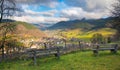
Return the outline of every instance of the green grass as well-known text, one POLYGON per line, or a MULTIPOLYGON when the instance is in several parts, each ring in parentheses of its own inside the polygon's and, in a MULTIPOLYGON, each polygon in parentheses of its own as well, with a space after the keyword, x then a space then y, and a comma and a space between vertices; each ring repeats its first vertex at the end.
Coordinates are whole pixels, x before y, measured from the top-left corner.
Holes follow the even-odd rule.
POLYGON ((120 70, 120 50, 117 54, 113 54, 108 51, 101 51, 99 55, 100 56, 94 56, 92 52, 93 51, 87 51, 81 52, 77 51, 79 52, 74 52, 66 55, 62 55, 60 59, 57 59, 54 57, 38 58, 37 60, 37 64, 35 67, 32 63, 32 60, 23 61, 21 60, 17 60, 5 62, 0 63, 0 70, 120 70))

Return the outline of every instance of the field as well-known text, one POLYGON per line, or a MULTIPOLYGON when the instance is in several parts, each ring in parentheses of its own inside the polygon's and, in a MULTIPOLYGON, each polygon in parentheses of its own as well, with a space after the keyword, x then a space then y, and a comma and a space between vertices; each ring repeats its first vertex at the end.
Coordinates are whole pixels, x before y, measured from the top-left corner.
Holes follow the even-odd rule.
POLYGON ((37 65, 35 66, 33 65, 32 60, 16 60, 4 62, 0 63, 0 70, 120 70, 120 51, 116 54, 111 53, 108 51, 101 51, 99 55, 100 56, 94 56, 92 52, 93 51, 86 51, 80 52, 82 51, 76 51, 78 52, 73 52, 69 54, 63 55, 62 55, 60 59, 56 59, 55 57, 49 56, 51 57, 39 58, 37 60, 37 65))
POLYGON ((115 34, 116 32, 116 30, 109 28, 104 28, 93 30, 85 31, 79 28, 78 29, 68 30, 64 30, 50 31, 49 34, 51 36, 56 36, 60 38, 65 38, 69 39, 72 38, 76 38, 89 42, 93 35, 97 33, 101 34, 106 38, 111 36, 115 34), (52 35, 50 34, 53 33, 52 35))

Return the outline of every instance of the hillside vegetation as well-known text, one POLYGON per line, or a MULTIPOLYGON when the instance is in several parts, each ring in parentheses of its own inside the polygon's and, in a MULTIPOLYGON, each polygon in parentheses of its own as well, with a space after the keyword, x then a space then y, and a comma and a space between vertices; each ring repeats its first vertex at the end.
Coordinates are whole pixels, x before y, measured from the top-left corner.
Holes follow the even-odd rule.
POLYGON ((27 37, 25 38, 34 37, 40 37, 38 38, 42 37, 45 37, 46 36, 44 32, 43 32, 39 29, 33 25, 25 22, 15 22, 13 23, 17 25, 16 34, 21 37, 27 37))
POLYGON ((25 22, 15 21, 17 22, 13 22, 18 25, 22 25, 27 29, 36 29, 38 28, 33 25, 25 22))
POLYGON ((108 37, 114 35, 116 31, 116 30, 109 28, 106 26, 112 19, 113 18, 108 18, 104 19, 90 19, 88 20, 84 19, 80 20, 66 21, 59 22, 52 26, 47 29, 50 29, 51 32, 56 31, 55 33, 60 36, 66 38, 75 38, 86 39, 90 39, 95 33, 99 33, 103 35, 104 37, 108 37))
POLYGON ((103 28, 95 30, 85 31, 79 28, 79 29, 66 30, 60 31, 56 31, 56 34, 63 37, 68 38, 73 38, 86 39, 90 39, 94 34, 99 33, 103 35, 104 37, 108 37, 114 35, 116 31, 116 30, 109 28, 103 28), (58 33, 57 34, 57 32, 58 32, 58 33))
POLYGON ((84 30, 86 30, 97 29, 106 27, 106 24, 110 22, 113 18, 107 18, 105 19, 83 19, 79 20, 67 21, 63 21, 59 22, 48 28, 48 29, 52 30, 57 29, 75 29, 80 28, 84 30))

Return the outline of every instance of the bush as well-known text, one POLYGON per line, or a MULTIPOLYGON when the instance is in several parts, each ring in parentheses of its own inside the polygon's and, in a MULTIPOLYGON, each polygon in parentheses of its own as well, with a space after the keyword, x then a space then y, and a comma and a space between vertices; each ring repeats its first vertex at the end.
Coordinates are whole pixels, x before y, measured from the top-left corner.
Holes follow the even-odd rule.
POLYGON ((106 43, 106 40, 102 34, 98 33, 97 33, 93 35, 91 39, 91 42, 94 43, 101 44, 106 43))

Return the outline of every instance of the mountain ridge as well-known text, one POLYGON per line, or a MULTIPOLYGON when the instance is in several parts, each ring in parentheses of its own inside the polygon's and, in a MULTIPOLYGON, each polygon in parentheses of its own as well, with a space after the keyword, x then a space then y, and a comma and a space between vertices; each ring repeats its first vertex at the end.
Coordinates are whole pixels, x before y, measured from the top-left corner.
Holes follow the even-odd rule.
POLYGON ((62 29, 73 29, 82 28, 84 30, 89 30, 102 28, 107 26, 105 25, 114 18, 110 17, 108 18, 106 18, 102 19, 104 18, 100 19, 84 19, 78 20, 66 21, 62 21, 55 24, 47 28, 49 30, 62 29))

